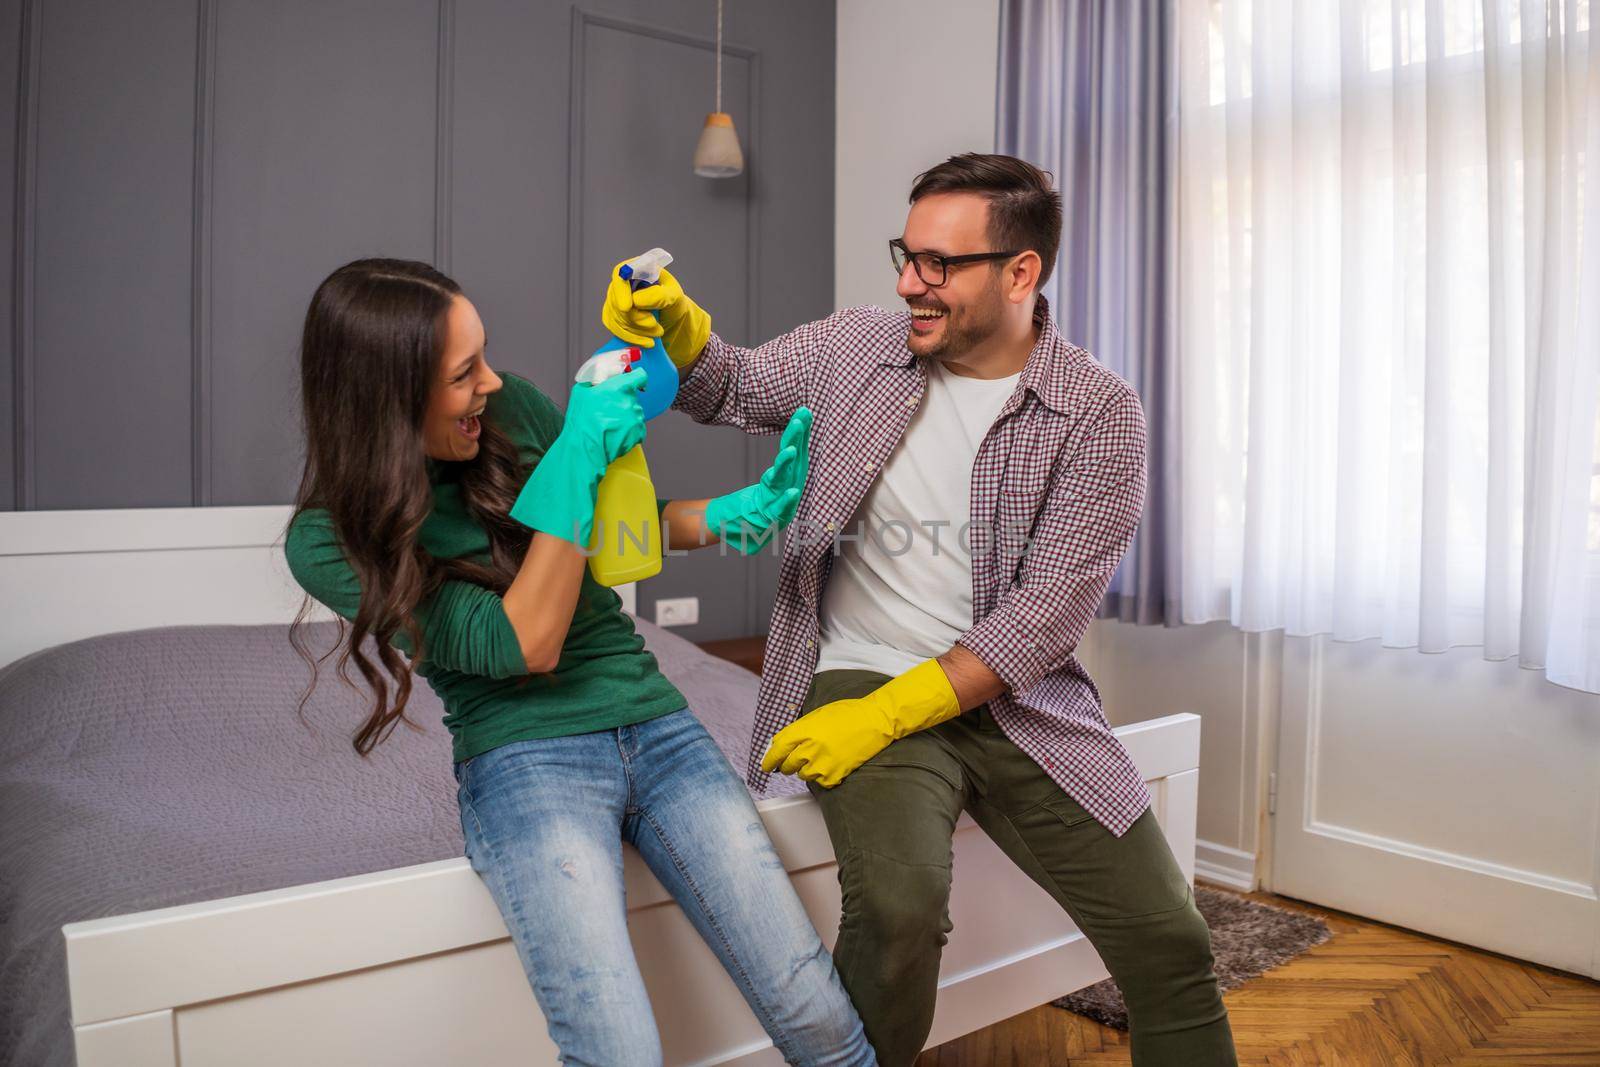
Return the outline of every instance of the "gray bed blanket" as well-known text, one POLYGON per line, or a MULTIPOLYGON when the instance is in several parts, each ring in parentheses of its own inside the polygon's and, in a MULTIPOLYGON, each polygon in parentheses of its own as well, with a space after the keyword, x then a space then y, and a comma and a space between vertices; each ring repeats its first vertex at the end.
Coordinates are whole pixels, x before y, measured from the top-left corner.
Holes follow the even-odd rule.
MULTIPOLYGON (((65 1067, 74 1063, 61 928, 67 923, 337 878, 463 855, 447 734, 438 701, 420 679, 408 713, 421 729, 400 728, 366 760, 356 756, 348 739, 368 709, 362 694, 340 683, 329 660, 301 723, 294 710, 308 675, 281 626, 171 628, 102 636, 37 653, 0 671, 0 1064, 65 1067)), ((681 638, 640 621, 648 645, 737 769, 744 766, 757 687, 755 675, 708 655, 681 638)), ((331 622, 310 627, 313 648, 326 648, 334 633, 331 622)), ((799 784, 785 778, 772 794, 799 790, 799 784)))

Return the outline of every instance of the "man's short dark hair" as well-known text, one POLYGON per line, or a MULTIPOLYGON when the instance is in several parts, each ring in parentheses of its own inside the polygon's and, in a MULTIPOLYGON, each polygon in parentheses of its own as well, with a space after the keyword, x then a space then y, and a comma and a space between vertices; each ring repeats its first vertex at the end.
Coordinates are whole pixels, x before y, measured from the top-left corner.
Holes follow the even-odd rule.
POLYGON ((1036 251, 1042 262, 1038 286, 1048 281, 1055 265, 1062 226, 1062 206, 1060 194, 1053 188, 1051 175, 1021 159, 1003 154, 966 153, 954 156, 916 177, 910 195, 910 203, 936 193, 968 192, 980 195, 989 203, 988 232, 994 251, 1011 249, 1036 251))

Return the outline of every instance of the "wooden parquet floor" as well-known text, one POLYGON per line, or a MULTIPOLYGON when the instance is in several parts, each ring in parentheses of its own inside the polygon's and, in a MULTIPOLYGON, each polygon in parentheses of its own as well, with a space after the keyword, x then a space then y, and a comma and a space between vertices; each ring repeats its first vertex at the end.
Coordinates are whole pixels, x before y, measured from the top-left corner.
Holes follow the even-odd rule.
MULTIPOLYGON (((1331 940, 1225 995, 1241 1064, 1268 1067, 1494 1067, 1549 1065, 1600 1067, 1600 983, 1259 892, 1249 898, 1323 916, 1333 934, 1331 940)), ((1099 1067, 1130 1064, 1127 1035, 1047 1005, 924 1053, 916 1067, 1099 1067)))

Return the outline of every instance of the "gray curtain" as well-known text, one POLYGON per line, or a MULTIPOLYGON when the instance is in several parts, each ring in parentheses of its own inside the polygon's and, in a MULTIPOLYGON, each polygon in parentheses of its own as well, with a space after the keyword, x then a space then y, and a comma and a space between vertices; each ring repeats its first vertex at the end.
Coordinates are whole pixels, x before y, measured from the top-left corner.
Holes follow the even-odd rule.
POLYGON ((1101 616, 1143 624, 1178 624, 1178 453, 1175 278, 1177 117, 1175 0, 1003 0, 1001 8, 997 109, 997 151, 1019 156, 1054 174, 1065 204, 1062 245, 1055 273, 1044 290, 1063 333, 1129 381, 1141 395, 1150 426, 1149 493, 1137 539, 1108 591, 1101 616))

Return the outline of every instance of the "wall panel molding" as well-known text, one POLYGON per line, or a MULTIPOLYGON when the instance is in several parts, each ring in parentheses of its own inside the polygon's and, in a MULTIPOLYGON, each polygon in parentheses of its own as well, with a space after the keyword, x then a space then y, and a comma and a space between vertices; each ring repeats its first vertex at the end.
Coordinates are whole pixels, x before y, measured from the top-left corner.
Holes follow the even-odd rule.
MULTIPOLYGON (((757 49, 743 49, 733 54, 743 55, 748 65, 748 94, 745 104, 745 114, 750 118, 739 130, 747 165, 747 221, 746 272, 749 279, 746 314, 751 336, 745 339, 746 344, 758 344, 765 340, 765 327, 761 320, 761 203, 759 173, 762 159, 760 137, 764 125, 758 113, 763 103, 761 55, 757 49)), ((767 598, 763 582, 759 580, 764 568, 753 565, 746 569, 745 632, 752 634, 766 632, 767 598)), ((744 442, 746 476, 753 482, 764 472, 764 462, 756 451, 753 439, 746 434, 744 442)), ((731 52, 725 41, 724 53, 731 52)))
POLYGON ((449 122, 449 106, 441 110, 440 40, 453 26, 454 0, 408 0, 376 5, 359 0, 282 0, 269 4, 213 0, 217 7, 216 44, 209 280, 211 432, 208 449, 212 505, 256 505, 292 500, 303 460, 300 432, 298 352, 301 324, 315 286, 340 264, 366 256, 433 259, 439 238, 440 119, 449 122), (386 12, 379 26, 371 21, 378 7, 386 12))
POLYGON ((194 189, 191 277, 192 439, 193 503, 197 506, 211 505, 213 495, 211 453, 212 421, 213 416, 211 382, 211 293, 213 177, 213 137, 215 126, 215 88, 217 41, 217 0, 198 0, 195 93, 194 189))
MULTIPOLYGON (((584 82, 586 76, 587 32, 591 27, 609 29, 715 53, 715 40, 630 20, 601 15, 574 6, 572 26, 572 60, 569 91, 570 107, 568 134, 569 181, 568 186, 568 315, 566 351, 576 354, 585 338, 583 300, 586 290, 581 273, 583 193, 585 186, 586 155, 583 134, 586 124, 584 82)), ((759 330, 756 318, 760 280, 756 238, 759 220, 759 197, 754 194, 757 147, 752 135, 760 124, 753 123, 739 132, 746 150, 749 177, 746 195, 747 231, 745 258, 748 283, 747 312, 751 330, 759 330)), ((759 99, 760 52, 756 49, 723 43, 722 53, 746 60, 750 73, 746 113, 753 116, 759 99)))
POLYGON ((23 365, 28 463, 24 508, 73 510, 96 506, 191 506, 195 498, 195 323, 194 300, 196 104, 200 14, 198 0, 150 0, 137 4, 106 4, 96 0, 53 0, 38 5, 29 118, 38 128, 24 172, 31 209, 25 212, 23 365))
POLYGON ((435 226, 433 264, 446 275, 452 272, 453 153, 456 0, 439 0, 438 20, 436 113, 435 226))
POLYGON ((34 307, 36 254, 38 107, 42 45, 42 0, 27 0, 23 8, 20 38, 21 54, 16 136, 16 162, 13 249, 13 359, 14 507, 19 510, 32 509, 35 496, 35 448, 33 436, 34 405, 33 401, 35 348, 34 307))
MULTIPOLYGON (((574 362, 568 369, 569 377, 586 350, 585 324, 591 315, 584 303, 595 295, 583 272, 583 225, 589 152, 585 143, 589 36, 592 29, 605 29, 715 54, 717 43, 715 39, 574 7, 572 21, 568 140, 568 294, 567 351, 574 362)), ((743 61, 748 73, 742 111, 747 118, 738 129, 747 163, 744 184, 745 241, 743 251, 745 322, 751 336, 734 340, 758 344, 764 327, 759 320, 762 279, 760 237, 761 222, 759 112, 762 101, 761 50, 724 41, 721 54, 743 61)), ((754 559, 740 569, 738 581, 743 583, 743 594, 733 600, 743 617, 741 633, 757 633, 765 629, 764 596, 758 563, 754 559)), ((741 470, 753 481, 764 467, 751 435, 740 436, 741 470)), ((707 83, 707 100, 711 100, 715 84, 707 83)), ((724 101, 728 100, 728 78, 724 77, 724 101)), ((694 131, 685 129, 686 146, 694 131)))

